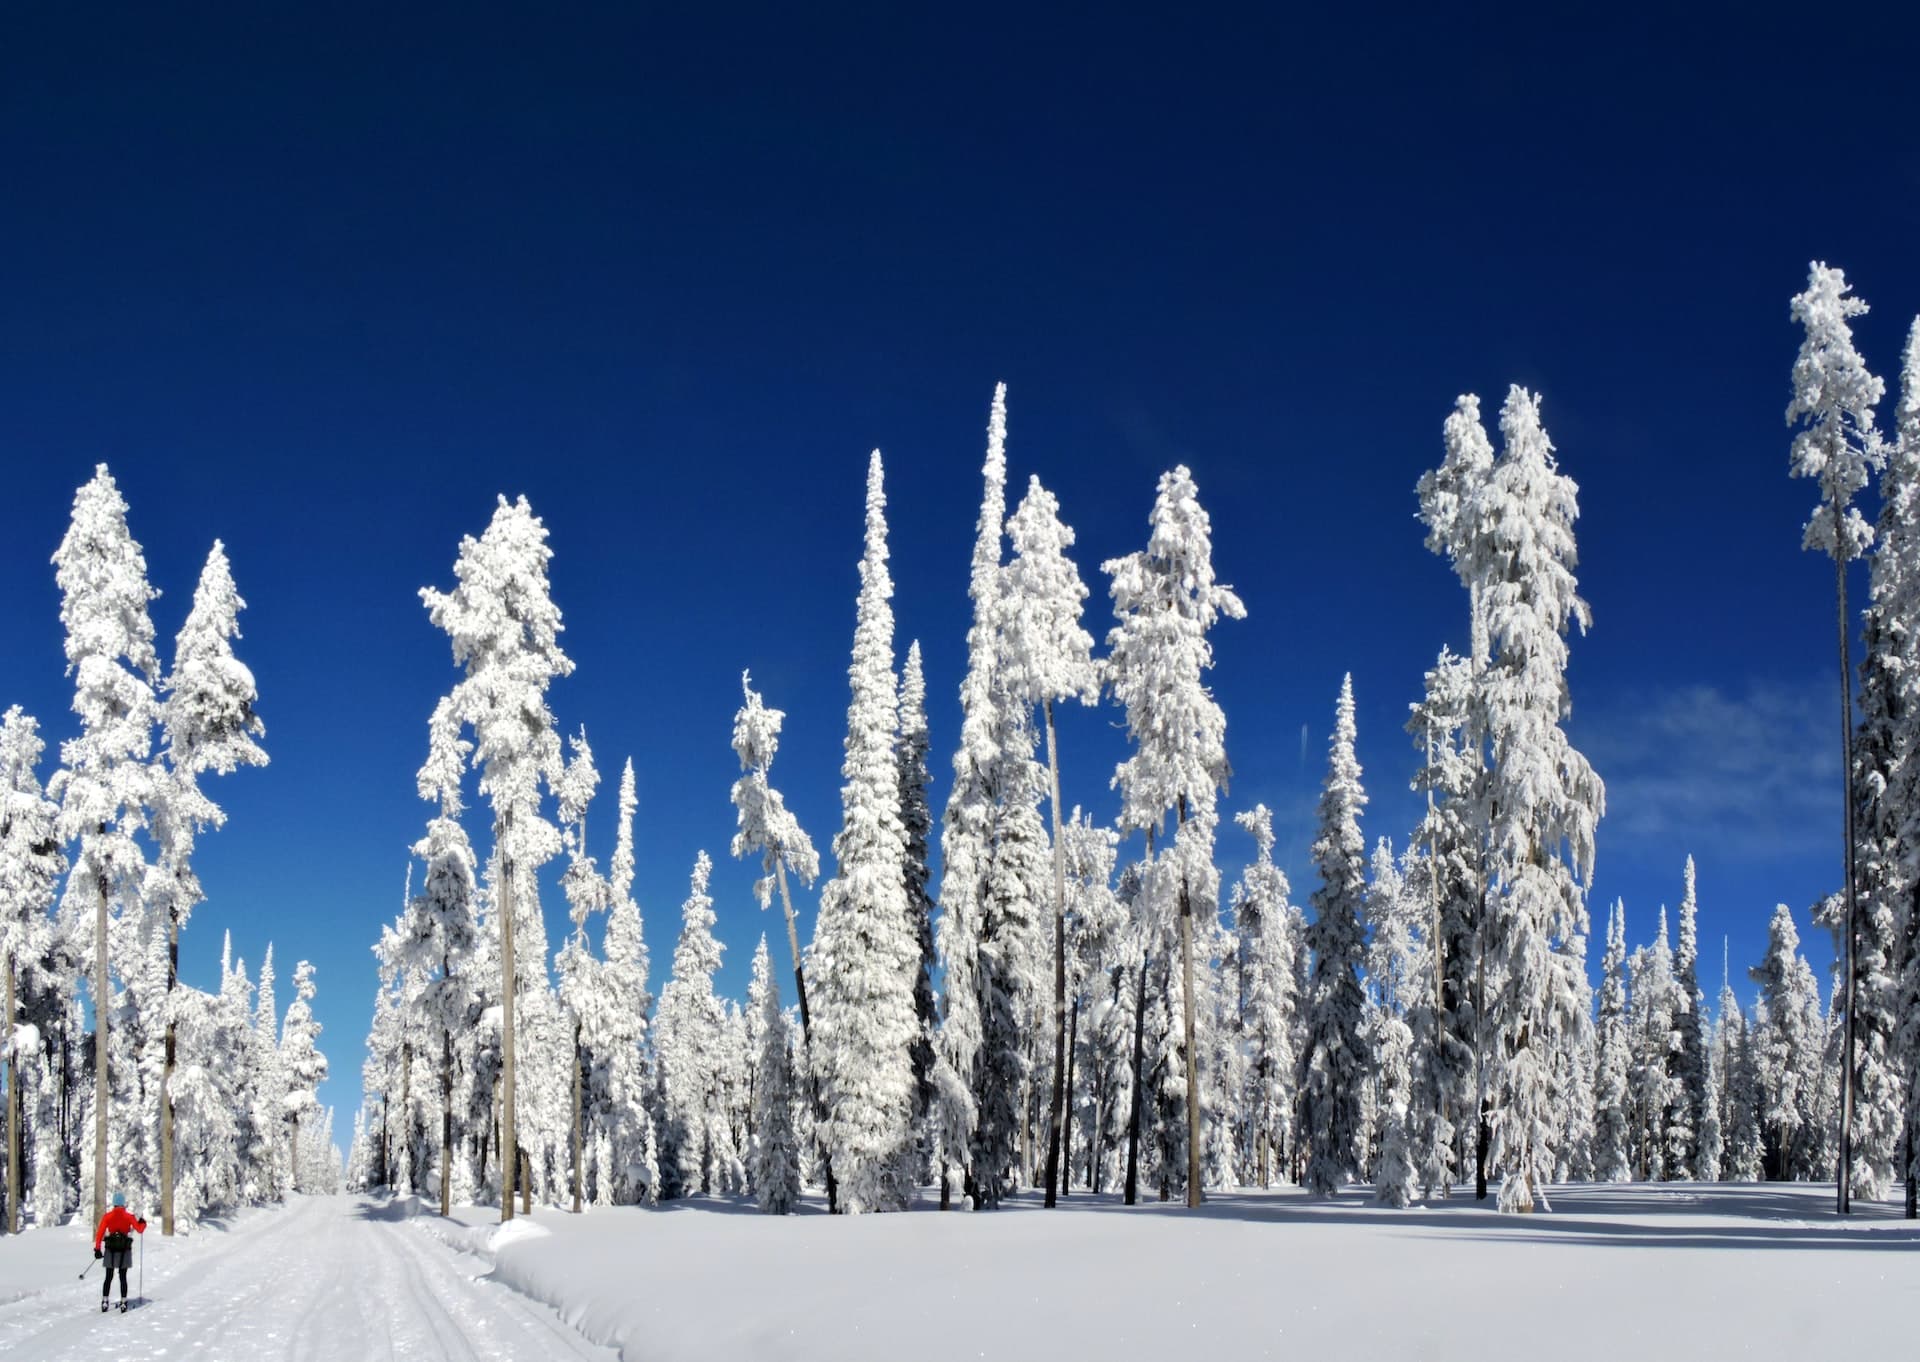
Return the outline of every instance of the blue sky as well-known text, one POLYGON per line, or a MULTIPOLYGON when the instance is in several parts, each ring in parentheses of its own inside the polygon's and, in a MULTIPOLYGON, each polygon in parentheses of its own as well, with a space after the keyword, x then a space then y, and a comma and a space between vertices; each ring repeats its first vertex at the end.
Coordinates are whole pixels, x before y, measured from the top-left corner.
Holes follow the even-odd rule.
MULTIPOLYGON (((732 9, 721 19, 576 8, 558 14, 340 6, 298 17, 235 9, 15 14, 0 50, 0 131, 10 202, 0 221, 0 695, 70 732, 51 555, 76 486, 105 459, 127 494, 172 639, 211 540, 229 545, 273 764, 217 783, 231 823, 201 845, 208 899, 182 943, 188 981, 211 983, 224 929, 247 960, 313 958, 344 1137, 375 980, 369 946, 399 906, 407 851, 429 811, 412 790, 429 712, 454 672, 415 592, 448 584, 459 536, 483 529, 497 493, 526 494, 552 530, 554 587, 578 669, 552 696, 563 725, 586 724, 609 785, 593 827, 606 855, 618 762, 631 753, 640 778, 639 890, 661 983, 695 851, 714 852, 727 988, 738 993, 759 931, 749 869, 728 861, 731 720, 743 667, 790 720, 775 778, 824 851, 835 830, 866 451, 886 452, 900 639, 924 641, 939 790, 957 734, 967 566, 990 387, 1009 382, 1012 476, 1042 475, 1078 532, 1096 634, 1110 619, 1099 561, 1139 546, 1158 473, 1187 461, 1214 516, 1217 566, 1250 609, 1215 635, 1234 779, 1227 806, 1273 805, 1297 897, 1314 887, 1305 854, 1340 675, 1354 673, 1372 835, 1403 837, 1416 815, 1404 714, 1440 644, 1464 645, 1465 602, 1446 565, 1424 551, 1412 493, 1456 393, 1535 386, 1564 468, 1581 484, 1580 576, 1596 625, 1572 646, 1573 733, 1609 784, 1595 901, 1626 898, 1631 940, 1646 940, 1690 850, 1700 863, 1703 954, 1755 960, 1775 901, 1801 908, 1838 883, 1839 807, 1831 571, 1797 545, 1813 489, 1787 479, 1788 302, 1815 256, 1843 266, 1874 309, 1857 330, 1872 367, 1891 380, 1920 286, 1912 267, 1920 172, 1903 129, 1914 21, 1742 9, 1737 22, 1585 9, 1319 15, 732 9)), ((1066 798, 1110 814, 1117 711, 1064 714, 1066 798)), ((1229 879, 1250 850, 1230 827, 1220 852, 1229 879)))

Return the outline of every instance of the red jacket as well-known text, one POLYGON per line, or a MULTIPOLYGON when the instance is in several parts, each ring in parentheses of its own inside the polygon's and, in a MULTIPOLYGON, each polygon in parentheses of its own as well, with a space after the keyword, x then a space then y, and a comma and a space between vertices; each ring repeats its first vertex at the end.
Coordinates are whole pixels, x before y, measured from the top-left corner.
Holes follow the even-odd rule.
POLYGON ((104 1236, 109 1233, 144 1232, 147 1222, 121 1207, 114 1207, 107 1210, 97 1226, 93 1246, 97 1251, 100 1247, 104 1236))

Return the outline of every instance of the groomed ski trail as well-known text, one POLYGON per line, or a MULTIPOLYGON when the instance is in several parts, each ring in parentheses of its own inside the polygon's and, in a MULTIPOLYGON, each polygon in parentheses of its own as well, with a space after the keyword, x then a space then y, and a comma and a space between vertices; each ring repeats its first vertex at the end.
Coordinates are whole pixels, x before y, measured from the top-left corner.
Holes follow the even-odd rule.
MULTIPOLYGON (((123 1362, 378 1362, 389 1359, 497 1362, 569 1359, 616 1362, 616 1354, 586 1341, 549 1308, 483 1278, 484 1260, 448 1247, 364 1197, 301 1197, 281 1213, 260 1217, 181 1260, 163 1276, 148 1263, 145 1303, 127 1312, 98 1312, 99 1271, 63 1290, 44 1291, 0 1306, 0 1358, 123 1362)), ((137 1257, 129 1296, 139 1291, 137 1257)))

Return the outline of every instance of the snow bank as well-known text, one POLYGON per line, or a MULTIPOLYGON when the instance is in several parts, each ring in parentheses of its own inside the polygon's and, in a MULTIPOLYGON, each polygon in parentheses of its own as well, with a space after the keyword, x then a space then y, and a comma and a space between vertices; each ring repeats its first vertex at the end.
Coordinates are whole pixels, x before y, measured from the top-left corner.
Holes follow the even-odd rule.
MULTIPOLYGON (((944 1359, 1174 1356, 1225 1359, 1324 1355, 1356 1358, 1591 1359, 1815 1355, 1849 1299, 1881 1299, 1885 1309, 1848 1313, 1849 1350, 1859 1355, 1905 1355, 1910 1307, 1920 1301, 1920 1234, 1889 1205, 1864 1206, 1849 1224, 1831 1214, 1831 1187, 1673 1185, 1555 1188, 1553 1216, 1501 1216, 1467 1199, 1390 1212, 1356 1193, 1318 1204, 1295 1190, 1219 1195, 1199 1210, 1073 1195, 1050 1213, 1021 1198, 1001 1212, 832 1217, 817 1213, 763 1218, 744 1202, 704 1198, 657 1209, 535 1212, 547 1235, 503 1234, 491 1250, 493 1279, 554 1307, 569 1324, 628 1359, 944 1359)), ((435 1235, 493 1235, 485 1209, 469 1209, 435 1235)))

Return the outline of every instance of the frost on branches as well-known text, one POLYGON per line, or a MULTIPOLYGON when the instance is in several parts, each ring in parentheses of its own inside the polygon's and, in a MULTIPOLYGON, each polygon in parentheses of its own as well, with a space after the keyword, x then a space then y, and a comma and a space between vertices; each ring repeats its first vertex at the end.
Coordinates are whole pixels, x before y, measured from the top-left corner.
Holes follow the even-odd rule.
POLYGON ((833 845, 838 872, 824 890, 810 958, 820 985, 814 1009, 826 1141, 839 1185, 840 1208, 851 1214, 906 1207, 912 1150, 912 1045, 918 1029, 912 989, 920 951, 909 921, 904 870, 905 848, 893 747, 898 715, 893 663, 892 581, 888 572, 882 461, 877 449, 871 457, 867 481, 866 534, 850 676, 851 692, 843 768, 843 826, 833 845))

